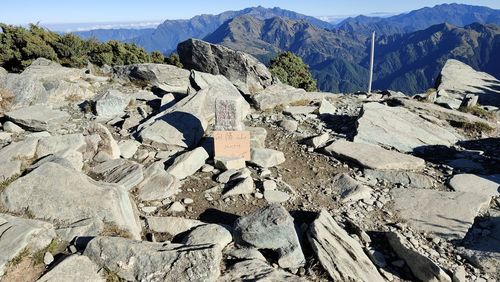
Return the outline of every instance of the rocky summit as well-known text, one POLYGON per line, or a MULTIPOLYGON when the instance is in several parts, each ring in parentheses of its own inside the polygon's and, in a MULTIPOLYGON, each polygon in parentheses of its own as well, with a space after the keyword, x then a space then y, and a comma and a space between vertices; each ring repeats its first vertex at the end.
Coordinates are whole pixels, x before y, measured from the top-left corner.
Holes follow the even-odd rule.
POLYGON ((43 58, 37 59, 19 75, 0 69, 0 93, 8 93, 0 102, 0 281, 498 281, 500 277, 500 134, 497 80, 456 61, 449 61, 441 72, 439 89, 411 97, 391 91, 349 94, 310 92, 283 84, 251 55, 192 38, 178 45, 179 55, 186 68, 150 63, 108 67, 67 68, 43 58), (484 92, 473 91, 485 87, 484 92))

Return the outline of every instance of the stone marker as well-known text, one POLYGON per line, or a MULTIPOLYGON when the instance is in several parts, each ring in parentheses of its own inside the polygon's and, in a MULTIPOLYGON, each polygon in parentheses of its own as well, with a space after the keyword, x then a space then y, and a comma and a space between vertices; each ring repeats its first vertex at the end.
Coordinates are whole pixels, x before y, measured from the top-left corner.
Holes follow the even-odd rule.
POLYGON ((215 120, 216 118, 215 127, 216 131, 243 131, 242 115, 240 110, 242 107, 241 100, 234 97, 225 97, 222 99, 220 98, 216 100, 215 105, 215 120))

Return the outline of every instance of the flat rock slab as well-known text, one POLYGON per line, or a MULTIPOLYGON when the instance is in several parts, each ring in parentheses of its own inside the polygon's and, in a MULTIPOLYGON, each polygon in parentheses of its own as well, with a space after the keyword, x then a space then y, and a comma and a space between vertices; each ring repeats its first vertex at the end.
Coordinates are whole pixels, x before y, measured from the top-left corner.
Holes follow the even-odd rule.
POLYGON ((285 162, 285 157, 283 152, 271 149, 261 148, 251 148, 251 158, 250 162, 255 165, 264 168, 274 167, 281 164, 285 162))
POLYGON ((297 282, 301 281, 303 282, 308 281, 295 275, 293 275, 285 271, 278 269, 272 267, 265 262, 257 259, 249 259, 237 263, 231 266, 224 274, 219 281, 225 282, 240 281, 284 281, 282 282, 291 281, 297 282))
POLYGON ((469 229, 474 224, 474 219, 481 210, 487 208, 491 200, 491 197, 475 193, 455 192, 447 192, 424 189, 394 189, 390 192, 394 199, 394 208, 398 211, 401 218, 414 228, 422 232, 430 233, 449 240, 464 238, 469 229))
MULTIPOLYGON (((119 228, 128 232, 132 238, 140 238, 141 228, 133 204, 124 188, 118 185, 98 182, 81 173, 54 163, 49 162, 44 164, 25 176, 16 180, 5 189, 0 195, 0 204, 4 206, 7 211, 14 213, 29 213, 35 218, 51 221, 57 223, 58 227, 64 227, 83 220, 90 219, 115 225, 119 228)), ((85 234, 75 234, 83 236, 97 235, 103 230, 87 230, 85 234)))
POLYGON ((455 175, 450 179, 449 184, 455 191, 462 192, 470 192, 477 193, 493 197, 500 196, 500 175, 488 176, 482 176, 471 174, 459 174, 455 175))
POLYGON ((454 132, 449 131, 446 127, 439 126, 427 121, 403 107, 391 107, 378 103, 373 102, 364 104, 359 118, 357 122, 357 133, 354 138, 354 142, 381 145, 394 148, 402 152, 411 152, 415 149, 421 147, 439 145, 450 146, 454 144, 459 140, 458 135, 454 132))
POLYGON ((0 183, 4 182, 4 181, 8 180, 17 175, 20 175, 22 162, 20 161, 11 161, 7 162, 0 162, 0 183))
POLYGON ((340 196, 343 202, 354 202, 365 199, 369 199, 371 195, 372 189, 367 186, 360 183, 347 174, 343 173, 336 175, 332 180, 333 184, 333 190, 337 192, 340 196))
POLYGON ((258 109, 263 110, 272 109, 278 106, 282 105, 284 106, 292 104, 296 102, 303 102, 320 101, 331 94, 326 93, 312 92, 306 92, 305 90, 297 88, 283 84, 276 84, 268 87, 262 91, 255 95, 251 97, 258 109))
POLYGON ((336 157, 357 163, 363 167, 367 168, 383 170, 422 170, 425 166, 425 162, 423 159, 393 151, 387 150, 375 145, 356 143, 343 140, 339 140, 324 148, 326 152, 336 157))
POLYGON ((395 184, 400 184, 407 187, 426 189, 432 188, 434 185, 433 179, 428 176, 418 173, 406 171, 389 171, 377 170, 365 169, 363 172, 365 176, 370 179, 374 179, 380 181, 384 181, 394 185, 395 184))
POLYGON ((84 282, 92 281, 95 282, 105 282, 106 280, 100 273, 99 275, 100 270, 98 266, 87 257, 86 256, 75 254, 77 255, 72 255, 66 258, 39 279, 38 278, 37 282, 52 282, 61 281, 84 282))
POLYGON ((321 264, 334 281, 385 281, 381 276, 376 268, 364 252, 361 245, 344 230, 338 225, 327 211, 323 210, 311 225, 307 234, 309 241, 321 264))
POLYGON ((37 146, 36 151, 36 156, 39 158, 65 150, 69 149, 81 152, 85 151, 87 145, 84 136, 80 133, 76 133, 74 134, 62 135, 45 137, 40 139, 37 146))
POLYGON ((177 177, 170 174, 164 170, 162 162, 156 162, 147 168, 144 173, 144 180, 138 186, 137 195, 140 200, 145 201, 163 200, 164 199, 173 196, 179 192, 181 184, 177 177))
POLYGON ((123 159, 117 159, 115 160, 111 160, 100 164, 93 168, 93 172, 99 174, 103 177, 103 181, 109 183, 113 183, 118 184, 124 187, 126 191, 130 191, 132 189, 144 180, 143 165, 136 163, 132 161, 128 161, 123 159))
POLYGON ((120 277, 128 281, 217 281, 220 274, 220 265, 222 258, 222 253, 214 245, 208 244, 187 246, 179 244, 173 244, 157 243, 137 241, 116 237, 96 237, 89 243, 84 252, 84 254, 101 267, 105 267, 114 272, 120 277))
POLYGON ((178 179, 183 179, 188 177, 192 175, 202 167, 205 163, 209 156, 205 149, 201 147, 199 147, 191 151, 185 153, 179 156, 175 159, 173 164, 167 168, 167 172, 174 176, 178 179))
POLYGON ((43 131, 59 127, 60 126, 70 119, 70 115, 66 112, 52 109, 50 107, 42 105, 36 105, 28 107, 22 108, 9 112, 5 114, 9 119, 16 123, 21 125, 30 130, 37 131, 43 131))
POLYGON ((305 264, 305 259, 303 255, 298 237, 295 230, 293 219, 286 209, 278 204, 273 204, 240 218, 236 221, 233 235, 237 244, 241 245, 254 247, 258 249, 268 249, 276 251, 278 256, 278 263, 282 268, 297 269, 305 264))
POLYGON ((56 236, 54 229, 52 224, 40 221, 28 219, 25 219, 4 214, 0 214, 0 279, 3 275, 7 264, 21 253, 25 249, 32 253, 47 247, 56 236))
POLYGON ((34 138, 28 138, 22 141, 12 143, 7 146, 0 149, 0 160, 3 162, 15 161, 20 160, 29 160, 35 157, 38 143, 38 139, 34 138))

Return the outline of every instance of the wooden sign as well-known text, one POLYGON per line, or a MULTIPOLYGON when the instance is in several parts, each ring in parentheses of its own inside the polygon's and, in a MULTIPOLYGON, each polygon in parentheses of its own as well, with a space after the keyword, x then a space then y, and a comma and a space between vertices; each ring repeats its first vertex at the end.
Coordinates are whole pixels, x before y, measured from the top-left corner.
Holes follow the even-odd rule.
POLYGON ((215 157, 221 157, 242 158, 246 160, 250 160, 250 131, 214 131, 213 135, 214 137, 215 157))

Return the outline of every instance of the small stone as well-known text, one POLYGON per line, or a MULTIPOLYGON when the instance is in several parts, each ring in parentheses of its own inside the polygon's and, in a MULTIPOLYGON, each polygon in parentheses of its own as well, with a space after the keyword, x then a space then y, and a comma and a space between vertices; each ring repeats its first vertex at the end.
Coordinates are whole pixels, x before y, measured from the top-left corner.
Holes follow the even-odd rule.
POLYGON ((184 212, 186 211, 185 207, 179 202, 177 201, 173 203, 172 203, 170 207, 168 208, 167 212, 173 213, 184 212))
POLYGON ((54 261, 54 257, 53 256, 50 252, 46 252, 43 259, 45 265, 49 265, 54 261))
POLYGON ((287 193, 275 190, 267 190, 265 191, 264 192, 264 198, 270 203, 280 203, 288 201, 290 197, 287 193))
POLYGON ((189 198, 185 198, 184 200, 183 198, 183 203, 187 205, 191 204, 195 201, 193 199, 189 198))
POLYGON ((17 134, 25 132, 24 131, 21 127, 10 121, 8 121, 4 123, 3 126, 4 131, 11 133, 17 134))
POLYGON ((279 124, 279 126, 286 130, 286 131, 290 132, 294 132, 297 130, 298 126, 298 122, 294 120, 284 119, 279 124))
POLYGON ((120 148, 121 157, 125 158, 126 159, 133 157, 136 152, 137 152, 138 148, 140 145, 140 143, 134 140, 123 140, 118 143, 119 150, 120 148))
POLYGON ((260 167, 265 168, 274 167, 285 162, 285 158, 283 152, 277 151, 277 150, 261 148, 252 148, 251 153, 251 163, 252 163, 260 167))
POLYGON ((255 198, 259 199, 263 199, 264 195, 262 193, 258 192, 257 192, 254 194, 255 198))
POLYGON ((201 171, 205 173, 212 172, 214 171, 214 167, 212 165, 206 164, 202 166, 201 171))
POLYGON ((242 158, 221 157, 220 157, 215 157, 214 160, 216 169, 217 168, 223 170, 237 170, 246 167, 245 162, 246 161, 242 158))
POLYGON ((264 191, 272 190, 276 190, 277 186, 276 182, 272 180, 267 180, 263 182, 263 187, 264 191))
POLYGON ((157 209, 157 207, 151 206, 146 206, 142 208, 141 208, 143 212, 148 213, 152 213, 156 211, 157 209))

